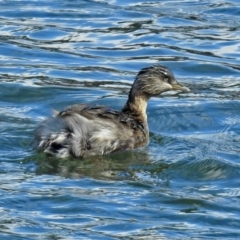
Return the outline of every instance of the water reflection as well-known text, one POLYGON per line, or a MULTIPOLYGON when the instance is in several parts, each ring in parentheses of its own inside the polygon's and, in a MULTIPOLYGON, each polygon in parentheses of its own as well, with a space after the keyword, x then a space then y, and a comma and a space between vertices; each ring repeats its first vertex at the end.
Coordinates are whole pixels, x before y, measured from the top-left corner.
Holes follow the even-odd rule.
POLYGON ((147 151, 141 150, 135 151, 128 151, 120 153, 107 156, 103 156, 95 157, 84 159, 59 159, 42 154, 38 154, 27 159, 27 162, 34 160, 37 164, 36 174, 50 174, 59 175, 63 177, 72 178, 79 178, 88 177, 96 179, 109 180, 124 180, 150 182, 153 176, 167 168, 167 164, 163 163, 153 164, 147 151))

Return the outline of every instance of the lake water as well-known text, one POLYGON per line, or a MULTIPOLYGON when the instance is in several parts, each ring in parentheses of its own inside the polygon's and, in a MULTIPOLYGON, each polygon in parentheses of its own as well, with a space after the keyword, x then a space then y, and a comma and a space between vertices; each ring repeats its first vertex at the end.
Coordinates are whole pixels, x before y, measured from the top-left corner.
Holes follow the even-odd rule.
POLYGON ((238 0, 184 0, 147 1, 135 0, 81 0, 0 1, 0 180, 0 239, 107 239, 240 239, 240 34, 240 5, 238 0), (162 64, 171 68, 177 79, 191 89, 190 93, 169 92, 150 100, 148 107, 148 118, 150 130, 150 144, 144 148, 99 158, 80 160, 55 160, 34 152, 30 146, 34 130, 43 119, 51 115, 52 108, 59 110, 75 103, 103 104, 120 110, 127 98, 128 91, 137 72, 142 68, 154 64, 162 64))

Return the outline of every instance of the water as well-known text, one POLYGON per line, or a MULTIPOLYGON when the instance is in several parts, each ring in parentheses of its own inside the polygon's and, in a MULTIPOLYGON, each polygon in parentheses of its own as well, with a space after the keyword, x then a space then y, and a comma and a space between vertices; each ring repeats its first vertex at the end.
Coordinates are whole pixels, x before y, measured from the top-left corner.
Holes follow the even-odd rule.
POLYGON ((238 0, 146 1, 137 0, 123 1, 76 1, 72 0, 44 1, 0 1, 0 147, 0 239, 165 239, 221 239, 240 239, 239 179, 240 175, 239 153, 240 131, 240 6, 238 0), (137 72, 143 67, 159 63, 171 68, 179 81, 193 90, 184 94, 169 92, 151 100, 148 107, 148 117, 150 129, 150 144, 144 148, 100 158, 67 161, 48 158, 41 154, 36 154, 30 147, 34 129, 45 117, 50 116, 52 109, 61 109, 73 103, 91 103, 104 104, 119 109, 125 103, 128 91, 137 72))

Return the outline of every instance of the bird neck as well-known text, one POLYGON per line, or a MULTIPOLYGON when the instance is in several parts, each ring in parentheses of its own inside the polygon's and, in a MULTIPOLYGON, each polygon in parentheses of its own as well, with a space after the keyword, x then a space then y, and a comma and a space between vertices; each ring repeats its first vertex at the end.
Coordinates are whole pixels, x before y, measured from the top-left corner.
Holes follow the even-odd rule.
POLYGON ((129 98, 126 103, 122 111, 122 112, 136 116, 138 119, 144 123, 148 122, 147 121, 147 113, 146 115, 147 103, 149 98, 146 96, 142 94, 140 95, 137 94, 133 96, 130 96, 131 94, 130 92, 129 96, 129 98))

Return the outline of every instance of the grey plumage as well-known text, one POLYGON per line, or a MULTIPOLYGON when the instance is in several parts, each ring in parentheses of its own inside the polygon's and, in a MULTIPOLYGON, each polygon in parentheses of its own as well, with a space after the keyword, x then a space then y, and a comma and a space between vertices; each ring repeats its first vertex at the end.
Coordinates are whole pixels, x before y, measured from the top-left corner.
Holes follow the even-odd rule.
POLYGON ((103 155, 118 151, 144 146, 148 143, 149 135, 146 112, 147 102, 151 96, 157 95, 165 91, 176 89, 183 91, 189 91, 189 89, 178 84, 170 70, 163 66, 160 65, 142 69, 138 74, 129 93, 129 97, 122 111, 115 111, 103 106, 92 106, 80 104, 74 105, 60 112, 55 112, 54 116, 51 117, 42 122, 35 131, 35 136, 33 144, 36 149, 61 158, 72 156, 80 158, 97 155, 103 155))

